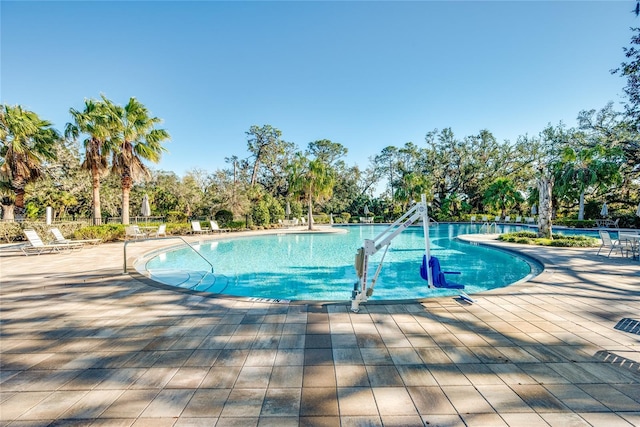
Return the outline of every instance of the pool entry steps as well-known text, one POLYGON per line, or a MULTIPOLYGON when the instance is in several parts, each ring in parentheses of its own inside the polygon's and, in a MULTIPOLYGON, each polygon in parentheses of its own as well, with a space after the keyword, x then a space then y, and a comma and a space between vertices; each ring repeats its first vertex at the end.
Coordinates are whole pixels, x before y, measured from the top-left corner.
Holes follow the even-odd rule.
MULTIPOLYGON (((421 220, 423 225, 425 245, 425 251, 420 269, 421 277, 427 281, 430 288, 463 289, 464 285, 445 281, 444 273, 460 274, 456 272, 441 272, 439 259, 430 256, 429 226, 430 221, 426 199, 426 195, 422 193, 421 202, 417 203, 396 221, 372 239, 364 239, 364 245, 358 249, 355 259, 355 267, 358 281, 354 283, 351 300, 351 311, 358 313, 360 303, 366 302, 373 293, 376 281, 381 271, 383 262, 392 240, 414 223, 421 220), (384 252, 369 285, 368 276, 369 258, 384 247, 384 252), (437 276, 433 276, 437 268, 437 276)), ((468 296, 463 293, 462 298, 468 300, 468 296)))

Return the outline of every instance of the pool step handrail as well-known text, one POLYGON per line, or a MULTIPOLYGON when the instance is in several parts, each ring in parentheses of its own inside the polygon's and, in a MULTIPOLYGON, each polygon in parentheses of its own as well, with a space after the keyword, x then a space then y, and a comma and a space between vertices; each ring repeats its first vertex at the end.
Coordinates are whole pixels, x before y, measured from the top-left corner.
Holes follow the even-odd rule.
POLYGON ((481 233, 484 230, 485 233, 490 233, 493 228, 494 233, 497 233, 497 223, 495 222, 490 223, 487 221, 488 222, 484 222, 480 229, 481 233))
POLYGON ((126 274, 127 272, 127 257, 126 252, 127 244, 133 242, 140 242, 152 240, 180 239, 183 243, 189 247, 208 264, 211 268, 211 273, 214 273, 214 268, 210 261, 208 260, 195 248, 183 238, 180 236, 168 236, 160 238, 150 238, 135 240, 127 240, 124 242, 123 253, 123 273, 126 274))

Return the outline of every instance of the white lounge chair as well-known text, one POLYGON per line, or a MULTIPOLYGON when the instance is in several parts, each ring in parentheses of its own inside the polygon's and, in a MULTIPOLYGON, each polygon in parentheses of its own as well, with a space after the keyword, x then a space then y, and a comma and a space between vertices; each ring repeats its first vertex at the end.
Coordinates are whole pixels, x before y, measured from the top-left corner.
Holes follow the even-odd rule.
POLYGON ((48 230, 53 234, 55 243, 76 243, 97 244, 101 243, 103 239, 96 238, 98 239, 68 239, 63 236, 61 232, 58 228, 55 227, 48 230))
POLYGON ((612 239, 608 231, 599 230, 599 234, 602 241, 600 248, 598 250, 597 255, 599 255, 602 248, 610 248, 609 254, 606 256, 610 257, 611 253, 616 249, 620 249, 621 256, 623 253, 623 247, 619 240, 612 239))
POLYGON ((507 216, 505 216, 504 221, 505 223, 509 223, 511 222, 511 218, 508 214, 507 216))
POLYGON ((515 224, 516 222, 517 224, 522 223, 522 216, 516 216, 515 220, 515 224))
POLYGON ((134 238, 132 239, 144 238, 148 237, 147 233, 142 232, 138 226, 136 225, 132 225, 130 226, 126 226, 125 229, 125 239, 134 238))
POLYGON ((212 232, 217 233, 221 233, 227 231, 222 229, 221 229, 218 224, 217 221, 213 220, 211 222, 210 220, 211 230, 212 232))
POLYGON ((200 221, 192 221, 191 223, 192 229, 192 233, 195 234, 205 234, 207 233, 211 230, 207 228, 202 228, 200 221))
POLYGON ((470 218, 470 221, 472 224, 476 222, 476 215, 472 215, 470 218))
POLYGON ((21 247, 22 252, 27 256, 33 254, 38 255, 42 253, 47 253, 67 251, 78 250, 82 249, 84 243, 59 243, 45 244, 35 230, 31 229, 25 229, 24 232, 29 242, 21 247))
POLYGON ((156 231, 155 236, 156 237, 164 236, 165 237, 167 236, 166 229, 166 224, 161 224, 156 231))

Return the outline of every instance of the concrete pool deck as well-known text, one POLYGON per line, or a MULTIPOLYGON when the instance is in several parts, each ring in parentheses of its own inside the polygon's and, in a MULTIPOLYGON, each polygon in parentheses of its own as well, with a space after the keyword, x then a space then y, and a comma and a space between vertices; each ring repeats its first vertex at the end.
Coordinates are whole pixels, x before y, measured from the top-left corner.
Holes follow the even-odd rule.
MULTIPOLYGON (((540 260, 546 266, 543 273, 527 282, 477 295, 477 302, 470 305, 447 296, 414 303, 362 304, 360 313, 349 312, 350 303, 286 304, 230 298, 211 298, 154 287, 123 271, 123 243, 103 244, 70 254, 26 256, 6 248, 0 252, 0 426, 90 425, 95 426, 474 426, 640 426, 640 262, 618 256, 596 256, 597 248, 571 249, 527 246, 494 242, 488 234, 468 237, 477 243, 502 245, 540 260)), ((138 256, 168 242, 153 240, 128 244, 129 257, 138 256)))

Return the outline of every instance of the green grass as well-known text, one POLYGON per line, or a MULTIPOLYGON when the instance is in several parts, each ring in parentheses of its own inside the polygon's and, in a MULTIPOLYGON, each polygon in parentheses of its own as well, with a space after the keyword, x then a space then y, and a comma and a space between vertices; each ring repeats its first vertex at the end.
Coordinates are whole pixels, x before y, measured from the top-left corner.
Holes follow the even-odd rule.
POLYGON ((499 236, 498 240, 513 243, 547 246, 560 247, 593 247, 598 246, 599 242, 598 239, 586 236, 576 235, 569 235, 553 234, 551 239, 537 237, 537 233, 528 231, 520 231, 522 232, 507 233, 499 236))

